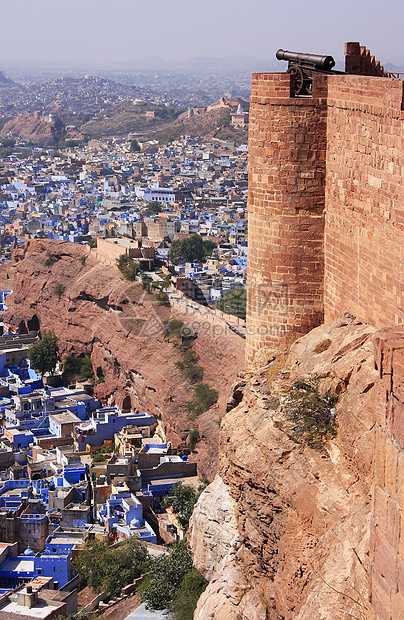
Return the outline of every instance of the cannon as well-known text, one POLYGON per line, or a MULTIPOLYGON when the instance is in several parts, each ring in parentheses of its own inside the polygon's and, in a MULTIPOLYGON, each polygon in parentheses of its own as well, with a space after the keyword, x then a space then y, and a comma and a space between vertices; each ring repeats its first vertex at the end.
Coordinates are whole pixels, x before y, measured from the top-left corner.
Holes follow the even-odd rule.
POLYGON ((295 85, 295 95, 310 95, 312 91, 312 79, 313 73, 338 74, 342 72, 332 70, 335 65, 335 61, 333 57, 329 55, 319 55, 295 52, 279 49, 276 53, 277 60, 285 60, 289 62, 287 72, 294 77, 295 85))

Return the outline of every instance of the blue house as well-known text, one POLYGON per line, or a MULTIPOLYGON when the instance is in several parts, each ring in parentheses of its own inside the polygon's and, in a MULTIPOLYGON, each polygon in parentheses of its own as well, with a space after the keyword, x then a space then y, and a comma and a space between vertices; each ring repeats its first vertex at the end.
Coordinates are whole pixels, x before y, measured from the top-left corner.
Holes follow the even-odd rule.
POLYGON ((78 445, 79 451, 85 451, 86 445, 93 446, 102 446, 104 442, 113 440, 114 434, 120 432, 125 426, 132 425, 140 427, 146 427, 145 436, 151 436, 152 432, 157 424, 157 418, 147 413, 133 414, 135 413, 122 414, 117 407, 106 407, 98 410, 90 420, 77 425, 74 429, 73 434, 78 445))
POLYGON ((135 535, 140 540, 157 544, 157 537, 154 531, 143 517, 143 507, 141 503, 134 494, 128 493, 114 494, 107 501, 105 505, 102 505, 98 512, 98 517, 101 522, 104 522, 109 531, 115 530, 118 537, 125 538, 135 535))
POLYGON ((59 587, 62 587, 71 580, 74 575, 71 560, 71 552, 67 553, 54 553, 50 550, 46 550, 42 553, 35 554, 31 549, 27 549, 23 555, 8 558, 0 568, 0 587, 7 589, 13 589, 18 586, 27 583, 36 577, 41 576, 52 577, 59 587))

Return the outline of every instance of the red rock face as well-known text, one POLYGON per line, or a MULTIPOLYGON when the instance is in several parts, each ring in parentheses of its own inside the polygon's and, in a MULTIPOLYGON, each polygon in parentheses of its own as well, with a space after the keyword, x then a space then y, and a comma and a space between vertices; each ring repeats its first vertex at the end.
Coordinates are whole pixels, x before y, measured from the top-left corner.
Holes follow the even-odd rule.
POLYGON ((40 112, 35 112, 33 115, 23 114, 7 122, 4 126, 0 133, 1 138, 11 135, 30 141, 36 144, 53 144, 59 140, 61 136, 61 130, 64 124, 56 117, 50 121, 41 116, 40 112))
MULTIPOLYGON (((198 532, 191 531, 190 539, 196 556, 195 564, 209 576, 210 583, 198 604, 194 619, 203 620, 207 618, 236 620, 241 617, 247 619, 300 620, 373 617, 368 599, 369 575, 373 570, 373 592, 388 567, 389 559, 382 544, 385 537, 374 535, 374 541, 379 553, 369 559, 369 536, 371 516, 370 498, 374 487, 374 448, 379 416, 384 419, 386 410, 386 392, 374 367, 373 340, 375 329, 360 322, 349 314, 340 319, 317 328, 294 343, 286 360, 274 355, 262 369, 241 375, 234 389, 236 406, 227 413, 221 424, 219 475, 232 499, 237 530, 225 556, 224 534, 229 526, 231 514, 218 517, 214 484, 206 488, 203 505, 199 502, 192 518, 198 532), (336 406, 338 428, 336 438, 325 441, 324 450, 316 450, 298 441, 293 433, 296 422, 292 422, 286 404, 297 378, 321 376, 320 392, 324 394, 328 390, 341 396, 336 406)), ((380 487, 376 505, 382 513, 384 488, 380 487)), ((390 582, 383 592, 386 598, 393 589, 390 582)), ((400 618, 404 616, 380 614, 380 618, 400 618)), ((398 566, 398 558, 392 555, 391 567, 398 566)), ((392 376, 385 364, 386 382, 392 376)), ((376 523, 387 523, 377 514, 376 523)), ((380 595, 380 587, 372 599, 380 595)), ((384 462, 377 470, 384 471, 384 462)), ((386 352, 378 356, 386 359, 386 352)))
POLYGON ((16 249, 13 262, 9 263, 6 278, 1 277, 4 288, 10 288, 14 291, 7 299, 8 310, 3 320, 12 330, 27 331, 31 329, 54 330, 58 338, 62 358, 71 353, 91 355, 95 376, 104 377, 104 382, 95 385, 96 395, 105 402, 146 410, 160 418, 168 440, 177 445, 186 440, 189 430, 196 427, 202 439, 197 445, 200 473, 212 478, 217 462, 218 428, 232 381, 244 363, 244 341, 232 332, 219 330, 204 317, 200 320, 172 313, 170 308, 158 305, 154 296, 144 291, 140 285, 124 281, 115 267, 107 267, 96 260, 87 246, 57 241, 35 239, 16 249), (185 405, 192 396, 193 386, 184 381, 174 364, 181 358, 177 340, 163 336, 164 322, 172 318, 179 319, 199 333, 193 346, 205 370, 204 381, 219 391, 218 403, 195 421, 189 421, 185 405))

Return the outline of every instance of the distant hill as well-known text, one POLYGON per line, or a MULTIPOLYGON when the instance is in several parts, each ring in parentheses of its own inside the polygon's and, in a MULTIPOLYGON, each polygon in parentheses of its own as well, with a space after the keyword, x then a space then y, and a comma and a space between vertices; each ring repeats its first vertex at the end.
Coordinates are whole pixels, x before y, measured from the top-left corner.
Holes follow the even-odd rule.
POLYGON ((4 73, 0 70, 0 88, 5 87, 12 87, 23 88, 21 85, 6 77, 4 73))

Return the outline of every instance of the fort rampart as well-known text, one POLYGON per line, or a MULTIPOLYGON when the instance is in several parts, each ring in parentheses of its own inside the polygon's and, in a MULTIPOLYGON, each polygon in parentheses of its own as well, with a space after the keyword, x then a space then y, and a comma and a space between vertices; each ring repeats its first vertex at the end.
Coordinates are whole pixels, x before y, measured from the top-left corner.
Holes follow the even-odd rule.
POLYGON ((404 184, 404 142, 403 81, 386 77, 372 77, 356 75, 314 75, 312 96, 294 97, 293 78, 288 74, 253 74, 250 114, 249 147, 249 248, 247 321, 249 328, 246 345, 247 365, 253 365, 258 352, 269 347, 285 345, 323 321, 335 318, 347 311, 377 327, 397 325, 403 322, 404 184))

